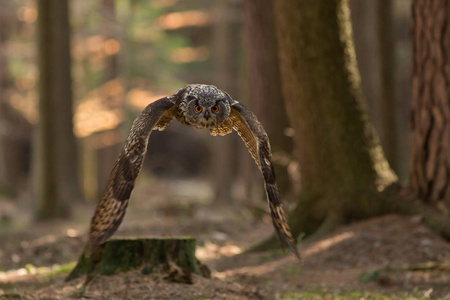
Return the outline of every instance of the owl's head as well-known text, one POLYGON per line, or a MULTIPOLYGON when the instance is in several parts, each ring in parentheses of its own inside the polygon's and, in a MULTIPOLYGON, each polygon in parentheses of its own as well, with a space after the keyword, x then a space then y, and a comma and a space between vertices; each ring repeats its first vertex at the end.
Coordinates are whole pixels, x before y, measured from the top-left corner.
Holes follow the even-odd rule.
POLYGON ((233 101, 231 97, 225 92, 212 85, 192 84, 184 88, 184 92, 179 106, 181 113, 188 124, 198 129, 213 128, 222 123, 229 118, 231 107, 233 101))

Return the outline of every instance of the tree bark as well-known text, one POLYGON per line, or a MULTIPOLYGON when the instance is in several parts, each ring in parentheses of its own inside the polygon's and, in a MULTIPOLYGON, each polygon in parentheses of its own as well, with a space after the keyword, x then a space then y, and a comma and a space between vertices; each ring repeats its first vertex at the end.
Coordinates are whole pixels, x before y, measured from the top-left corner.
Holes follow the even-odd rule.
POLYGON ((267 131, 271 144, 277 176, 277 181, 282 191, 286 190, 291 186, 287 169, 293 148, 292 138, 285 134, 290 125, 289 125, 282 93, 279 67, 278 62, 277 42, 275 32, 275 23, 273 11, 273 4, 271 0, 263 0, 259 1, 243 1, 245 37, 250 81, 250 103, 253 110, 267 131))
POLYGON ((397 111, 396 113, 397 103, 396 90, 394 85, 395 83, 396 67, 395 50, 393 4, 393 0, 377 0, 377 33, 381 71, 380 75, 381 81, 381 96, 380 100, 381 116, 381 131, 380 133, 382 146, 386 154, 386 157, 394 171, 398 172, 400 163, 398 156, 398 133, 396 123, 397 111))
MULTIPOLYGON (((227 91, 232 95, 236 93, 236 89, 234 84, 235 76, 233 72, 233 43, 233 32, 228 17, 230 13, 230 3, 226 0, 214 1, 214 15, 216 19, 213 29, 213 44, 214 54, 215 82, 218 87, 227 91)), ((236 159, 234 154, 236 137, 233 135, 215 138, 212 145, 212 157, 214 161, 212 171, 215 173, 212 175, 215 193, 215 203, 228 203, 233 200, 232 189, 236 159), (215 161, 214 157, 220 157, 221 159, 215 161)))
POLYGON ((37 207, 36 214, 37 219, 46 219, 65 216, 69 215, 70 205, 74 200, 80 199, 77 164, 77 150, 75 137, 73 133, 73 123, 70 57, 70 38, 68 0, 38 0, 38 31, 39 89, 39 122, 36 142, 34 183, 37 207))
POLYGON ((9 80, 7 70, 8 70, 7 65, 5 49, 5 45, 7 40, 8 34, 9 11, 9 6, 7 1, 0 11, 0 194, 12 194, 15 189, 15 183, 10 173, 10 169, 9 164, 10 160, 8 146, 11 142, 8 136, 10 134, 10 130, 7 117, 9 108, 6 101, 7 96, 7 88, 9 84, 9 80))
POLYGON ((278 0, 274 2, 283 92, 290 121, 295 132, 294 140, 301 168, 302 190, 297 207, 293 214, 292 228, 294 235, 304 232, 310 233, 318 229, 321 224, 329 228, 341 223, 378 214, 382 211, 381 203, 368 197, 396 181, 396 177, 386 160, 367 117, 360 87, 360 77, 357 69, 349 19, 348 5, 346 0, 334 1, 323 0, 313 1, 300 1, 278 0))
MULTIPOLYGON (((124 115, 128 114, 128 108, 125 104, 125 101, 118 103, 111 94, 110 87, 115 87, 121 84, 120 77, 120 70, 119 51, 118 53, 105 55, 105 67, 103 71, 103 78, 101 92, 102 101, 104 106, 109 109, 119 109, 124 112, 124 115)), ((102 147, 98 147, 94 150, 96 157, 91 161, 85 163, 94 165, 95 172, 97 176, 95 179, 97 193, 96 198, 101 197, 110 174, 111 169, 118 153, 120 153, 122 146, 119 142, 114 144, 102 147)), ((120 41, 120 26, 117 19, 117 9, 115 0, 102 0, 100 5, 103 19, 102 32, 106 41, 113 40, 120 41)), ((125 124, 110 130, 110 133, 122 137, 125 124)), ((101 133, 99 133, 89 139, 92 141, 95 140, 101 133)), ((88 140, 86 147, 90 147, 88 140)), ((129 55, 133 55, 132 50, 129 55)))
POLYGON ((378 48, 378 39, 374 38, 377 34, 377 1, 355 0, 350 0, 349 4, 351 11, 351 20, 354 39, 355 49, 358 67, 361 77, 361 87, 370 119, 376 131, 381 132, 380 100, 381 96, 380 89, 380 60, 378 48))
POLYGON ((444 0, 429 1, 423 0, 413 0, 412 5, 413 68, 413 81, 412 125, 413 129, 411 160, 411 178, 410 183, 417 196, 425 202, 440 206, 448 213, 450 208, 450 77, 450 4, 444 0))
POLYGON ((98 274, 105 275, 110 275, 135 269, 140 269, 143 274, 149 274, 158 269, 166 273, 166 278, 173 281, 188 283, 192 283, 191 272, 206 277, 210 277, 210 272, 207 266, 201 264, 195 256, 196 242, 194 238, 186 237, 181 238, 154 238, 132 239, 113 239, 108 241, 94 252, 91 257, 86 257, 83 253, 79 259, 77 265, 67 277, 66 282, 88 274, 87 283, 91 277, 98 274))
POLYGON ((13 196, 17 194, 20 184, 25 178, 25 171, 28 161, 25 149, 29 141, 31 131, 31 127, 25 119, 9 105, 8 100, 14 83, 9 72, 7 54, 6 50, 11 28, 15 21, 12 15, 9 2, 5 2, 1 4, 0 15, 0 194, 5 194, 9 196, 13 196))

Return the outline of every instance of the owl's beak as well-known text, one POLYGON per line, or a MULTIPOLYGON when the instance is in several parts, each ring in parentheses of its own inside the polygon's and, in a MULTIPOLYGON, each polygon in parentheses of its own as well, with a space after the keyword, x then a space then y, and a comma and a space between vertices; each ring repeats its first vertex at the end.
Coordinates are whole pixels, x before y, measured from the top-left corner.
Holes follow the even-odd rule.
POLYGON ((206 111, 204 115, 204 117, 207 121, 208 120, 210 116, 209 111, 206 111))

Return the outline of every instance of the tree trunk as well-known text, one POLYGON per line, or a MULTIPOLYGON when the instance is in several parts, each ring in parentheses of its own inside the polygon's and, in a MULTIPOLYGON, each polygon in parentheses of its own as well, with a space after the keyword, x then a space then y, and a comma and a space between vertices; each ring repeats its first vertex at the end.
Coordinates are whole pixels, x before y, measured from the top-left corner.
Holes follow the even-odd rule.
POLYGON ((359 73, 357 69, 349 19, 348 2, 344 0, 336 1, 321 0, 313 1, 300 1, 278 0, 274 2, 283 91, 290 122, 295 132, 296 153, 301 167, 302 190, 299 202, 293 216, 292 229, 295 236, 302 232, 310 233, 316 230, 322 224, 321 230, 332 230, 337 224, 378 214, 382 211, 381 203, 368 197, 397 180, 389 166, 367 117, 361 93, 359 73))
POLYGON ((377 26, 377 36, 378 40, 381 70, 381 96, 380 100, 381 116, 381 143, 386 155, 387 159, 395 172, 399 170, 398 145, 398 136, 396 122, 396 115, 397 101, 395 85, 396 65, 395 50, 393 4, 393 0, 377 0, 377 15, 378 19, 377 26))
POLYGON ((411 163, 411 185, 418 197, 424 201, 441 207, 448 213, 450 209, 450 79, 450 4, 443 0, 430 1, 424 0, 413 0, 412 5, 413 70, 413 81, 412 125, 413 129, 411 163))
POLYGON ((35 195, 37 204, 36 219, 46 219, 65 216, 69 215, 70 203, 80 198, 80 192, 78 179, 76 141, 73 132, 73 123, 70 57, 70 34, 68 17, 68 0, 38 0, 38 31, 39 35, 38 39, 39 75, 39 123, 36 143, 35 162, 35 195))
POLYGON ((8 139, 9 131, 7 117, 8 113, 7 96, 7 88, 9 83, 7 70, 8 70, 6 58, 5 47, 8 35, 8 25, 10 12, 8 2, 6 2, 0 12, 0 194, 12 194, 15 189, 14 182, 11 177, 10 170, 8 164, 9 160, 8 153, 8 145, 11 141, 8 139))
MULTIPOLYGON (((237 93, 234 85, 235 75, 233 72, 233 59, 232 28, 228 18, 230 11, 229 1, 225 0, 214 1, 214 13, 216 20, 214 24, 213 44, 214 54, 214 65, 216 77, 215 80, 217 86, 222 89, 227 91, 232 95, 237 93)), ((213 176, 212 174, 215 193, 215 203, 230 203, 232 200, 233 173, 236 159, 234 154, 235 146, 234 140, 237 138, 233 135, 226 136, 214 139, 212 147, 212 157, 220 157, 220 160, 214 160, 213 176)))
MULTIPOLYGON (((124 100, 119 103, 117 101, 110 91, 111 87, 116 87, 121 85, 120 74, 119 52, 113 54, 108 51, 105 60, 105 67, 103 71, 103 78, 101 92, 102 101, 104 106, 109 109, 119 109, 124 112, 124 115, 128 114, 129 112, 124 100)), ((117 155, 122 150, 122 143, 114 143, 110 145, 99 147, 93 151, 95 151, 96 158, 89 163, 95 164, 97 178, 95 180, 97 183, 97 199, 102 196, 102 193, 105 187, 117 155)), ((101 0, 101 11, 103 19, 102 26, 102 33, 104 34, 106 41, 105 45, 108 45, 108 42, 115 41, 119 42, 121 36, 120 29, 117 18, 116 0, 101 0)), ((120 137, 123 136, 123 129, 126 124, 121 125, 110 130, 109 133, 120 137)), ((91 141, 94 140, 103 133, 97 133, 94 137, 90 137, 91 141)))
POLYGON ((395 85, 397 93, 397 126, 398 160, 399 164, 396 172, 401 182, 408 183, 410 179, 410 170, 411 136, 412 136, 410 123, 411 113, 410 109, 405 109, 411 107, 412 99, 412 82, 411 78, 412 70, 412 62, 411 55, 412 51, 411 34, 411 11, 409 2, 405 2, 395 1, 395 5, 394 9, 395 15, 395 38, 397 58, 397 64, 395 80, 395 85), (406 9, 401 7, 406 6, 406 9))
POLYGON ((377 34, 377 2, 364 0, 350 0, 349 4, 351 11, 351 20, 353 32, 356 56, 358 67, 361 77, 361 87, 366 104, 369 116, 372 123, 377 132, 381 132, 381 123, 380 100, 381 96, 380 89, 380 63, 378 47, 378 39, 374 38, 377 34))
POLYGON ((31 126, 22 118, 18 112, 14 111, 8 103, 8 99, 11 93, 13 82, 8 70, 7 59, 7 41, 10 34, 9 30, 14 21, 9 2, 3 2, 0 11, 0 194, 5 194, 11 196, 16 195, 19 185, 24 178, 24 167, 27 161, 26 152, 22 149, 30 136, 31 126))
POLYGON ((195 255, 196 242, 194 238, 185 237, 183 238, 156 238, 134 239, 115 239, 109 240, 94 252, 91 257, 86 257, 83 253, 79 259, 77 265, 68 276, 65 281, 68 281, 88 274, 87 281, 93 276, 97 274, 106 275, 110 275, 135 269, 140 269, 143 274, 149 274, 156 270, 160 270, 166 273, 166 278, 173 281, 188 283, 192 283, 191 272, 206 277, 210 277, 210 272, 207 266, 200 263, 195 255))
MULTIPOLYGON (((115 0, 102 0, 101 5, 101 11, 103 19, 103 32, 106 39, 118 39, 119 35, 118 30, 118 26, 116 18, 116 13, 115 0)), ((118 53, 107 53, 106 60, 106 66, 103 72, 104 80, 104 84, 112 80, 117 79, 119 75, 119 57, 118 53)))
POLYGON ((264 126, 269 136, 273 152, 278 184, 282 190, 286 190, 291 186, 288 175, 287 168, 290 161, 293 148, 292 138, 285 134, 289 126, 282 94, 279 66, 278 63, 278 56, 272 0, 263 0, 259 1, 243 1, 245 36, 250 82, 250 106, 254 108, 254 112, 264 126))

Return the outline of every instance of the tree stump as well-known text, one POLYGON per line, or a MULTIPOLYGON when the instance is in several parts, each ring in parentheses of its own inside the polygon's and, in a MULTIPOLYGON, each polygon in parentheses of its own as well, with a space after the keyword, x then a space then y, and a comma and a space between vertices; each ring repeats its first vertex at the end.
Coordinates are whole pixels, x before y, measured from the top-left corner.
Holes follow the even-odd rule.
POLYGON ((88 275, 86 281, 90 281, 90 278, 97 274, 106 275, 110 275, 135 269, 140 269, 142 274, 149 274, 156 270, 162 271, 166 274, 165 279, 178 282, 192 283, 191 272, 206 277, 210 277, 210 271, 207 266, 202 264, 195 256, 196 243, 195 238, 189 237, 177 237, 173 238, 143 238, 113 239, 109 240, 95 251, 89 258, 85 257, 84 252, 80 257, 76 266, 68 276, 66 282, 84 275, 88 275))

